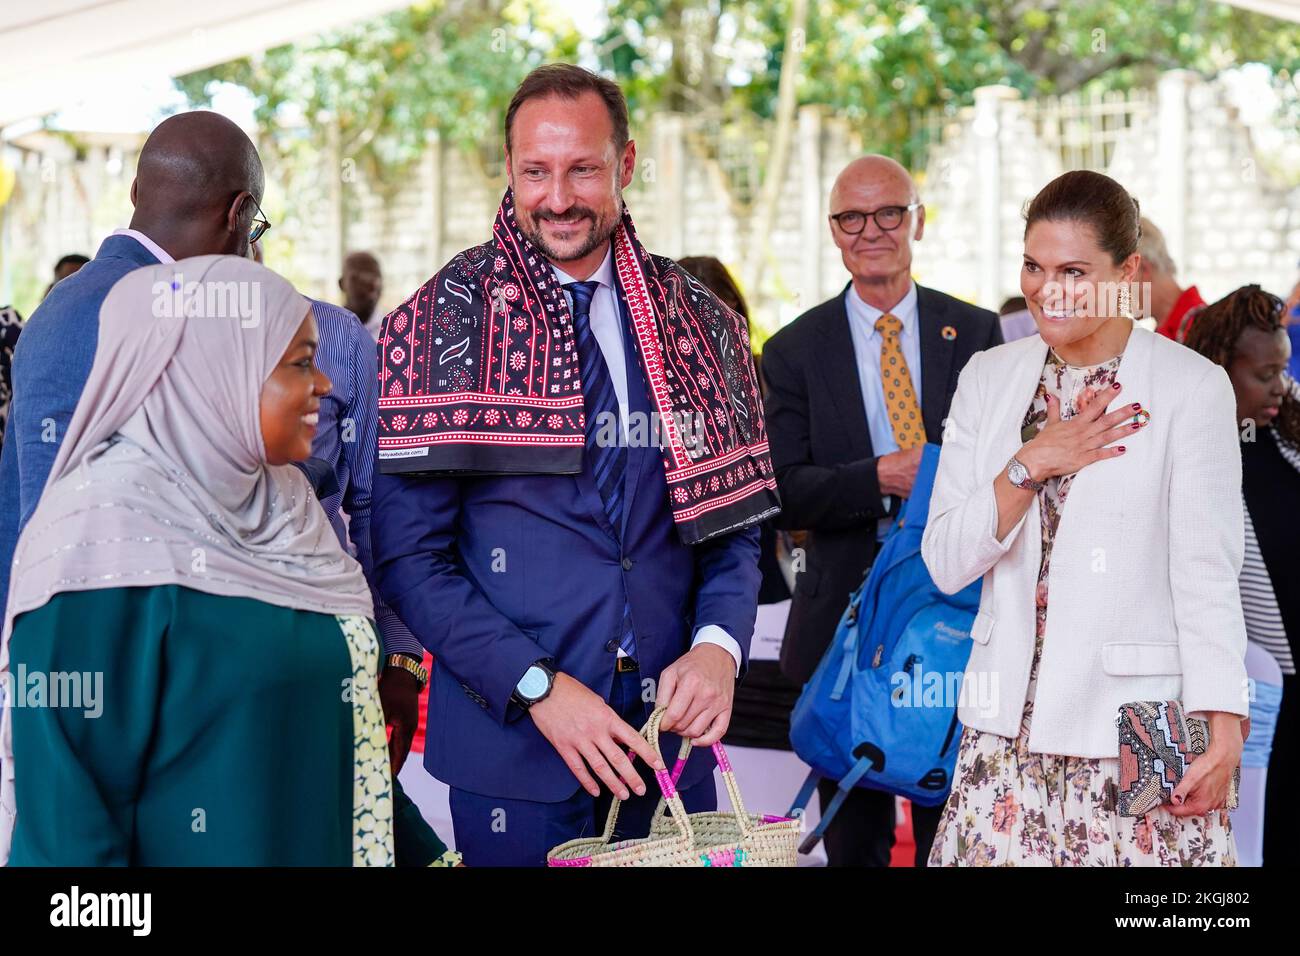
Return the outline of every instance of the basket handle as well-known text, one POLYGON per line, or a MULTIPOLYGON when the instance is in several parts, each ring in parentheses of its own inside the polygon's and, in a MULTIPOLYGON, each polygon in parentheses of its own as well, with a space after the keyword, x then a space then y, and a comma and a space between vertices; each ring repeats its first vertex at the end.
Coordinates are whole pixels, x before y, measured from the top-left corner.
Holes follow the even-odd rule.
MULTIPOLYGON (((673 820, 688 850, 694 847, 694 835, 684 807, 676 790, 676 778, 666 770, 653 772, 661 793, 661 799, 652 818, 652 825, 662 812, 666 802, 673 820)), ((658 738, 658 728, 666 709, 656 709, 640 732, 663 763, 663 757, 658 738)), ((611 844, 622 800, 613 796, 601 842, 611 844)), ((690 748, 690 741, 683 739, 681 751, 678 756, 678 766, 683 765, 690 748)), ((635 760, 635 751, 628 750, 629 759, 635 760)))
MULTIPOLYGON (((651 818, 652 828, 660 818, 666 804, 679 829, 688 840, 688 847, 694 845, 694 835, 676 789, 676 784, 685 768, 686 761, 694 750, 689 738, 683 737, 673 771, 656 771, 654 775, 661 792, 661 798, 651 818)), ((723 776, 739 831, 744 836, 749 836, 751 828, 750 819, 744 806, 737 780, 725 750, 720 742, 715 742, 711 747, 723 776)), ((641 732, 656 753, 663 759, 658 737, 660 724, 667 709, 659 708, 654 711, 641 732)), ((608 843, 612 838, 620 802, 615 797, 606 823, 604 842, 608 843)), ((629 759, 636 760, 635 751, 628 751, 629 759)))

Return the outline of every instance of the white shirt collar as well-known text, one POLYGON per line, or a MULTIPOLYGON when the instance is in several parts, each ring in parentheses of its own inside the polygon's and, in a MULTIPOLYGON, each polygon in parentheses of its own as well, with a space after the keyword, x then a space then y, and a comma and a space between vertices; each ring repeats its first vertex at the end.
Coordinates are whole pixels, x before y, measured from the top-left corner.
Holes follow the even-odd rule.
POLYGON ((174 263, 175 259, 146 235, 140 231, 128 228, 120 228, 113 231, 112 235, 123 235, 134 239, 146 248, 161 264, 174 263))
MULTIPOLYGON (((612 245, 611 241, 605 257, 596 271, 591 275, 587 281, 594 281, 609 288, 613 288, 612 245)), ((551 267, 556 278, 562 285, 577 281, 567 273, 552 263, 551 267)))
MULTIPOLYGON (((851 319, 865 323, 869 333, 875 334, 875 323, 885 313, 861 299, 851 282, 845 294, 846 300, 846 307, 851 319)), ((915 324, 917 315, 917 289, 914 282, 909 281, 908 290, 900 301, 889 312, 901 321, 904 332, 910 332, 915 324)))

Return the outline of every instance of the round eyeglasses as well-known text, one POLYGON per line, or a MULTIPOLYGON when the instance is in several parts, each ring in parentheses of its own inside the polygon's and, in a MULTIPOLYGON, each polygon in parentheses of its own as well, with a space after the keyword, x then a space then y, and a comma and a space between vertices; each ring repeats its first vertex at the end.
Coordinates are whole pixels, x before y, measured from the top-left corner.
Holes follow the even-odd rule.
POLYGON ((848 210, 833 214, 829 218, 837 224, 841 230, 850 235, 859 235, 865 227, 868 219, 874 219, 878 228, 884 231, 890 231, 900 226, 906 214, 919 208, 922 204, 918 202, 903 206, 893 205, 881 207, 873 211, 848 210))

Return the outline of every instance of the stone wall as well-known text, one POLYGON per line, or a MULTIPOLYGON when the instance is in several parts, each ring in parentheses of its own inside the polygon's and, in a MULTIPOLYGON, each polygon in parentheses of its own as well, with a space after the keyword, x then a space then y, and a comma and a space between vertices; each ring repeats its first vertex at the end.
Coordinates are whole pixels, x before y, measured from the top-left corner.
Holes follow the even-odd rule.
MULTIPOLYGON (((1210 299, 1252 280, 1284 295, 1295 281, 1300 248, 1300 191, 1274 185, 1256 162, 1251 139, 1218 85, 1175 71, 1164 76, 1154 97, 1135 97, 1127 128, 1115 136, 1105 170, 1126 185, 1165 233, 1184 281, 1195 282, 1210 299)), ((455 252, 485 240, 505 183, 497 145, 486 144, 471 156, 435 139, 398 188, 380 195, 347 162, 322 154, 317 168, 299 172, 292 182, 271 168, 264 208, 274 225, 266 244, 266 261, 310 295, 338 302, 339 261, 347 249, 371 249, 386 271, 382 308, 393 308, 455 252)), ((916 254, 915 273, 922 283, 992 308, 1018 291, 1024 204, 1063 168, 1062 154, 1042 132, 1051 106, 1021 100, 1014 89, 991 87, 977 91, 975 105, 953 117, 918 177, 928 222, 916 254)), ((67 251, 92 254, 104 235, 130 219, 129 188, 142 136, 77 134, 81 153, 55 134, 36 133, 4 147, 4 160, 18 172, 14 195, 0 211, 0 298, 30 305, 48 281, 53 262, 67 251)), ((691 117, 661 113, 637 131, 639 169, 625 196, 647 247, 665 255, 716 254, 737 276, 755 236, 750 209, 735 194, 704 123, 691 117)), ((769 332, 840 289, 847 279, 826 223, 829 189, 838 171, 864 147, 849 125, 814 106, 801 109, 759 284, 746 292, 756 324, 769 332)))
MULTIPOLYGON (((457 251, 485 240, 506 182, 500 163, 485 162, 480 154, 494 155, 490 147, 469 155, 434 138, 424 156, 409 170, 399 188, 381 195, 356 171, 321 154, 318 169, 299 171, 291 181, 270 167, 264 209, 274 226, 265 243, 266 264, 289 276, 308 295, 338 301, 339 260, 346 250, 369 249, 379 257, 385 273, 384 310, 394 307, 457 251)), ((54 261, 68 251, 92 253, 105 234, 130 220, 129 188, 143 135, 117 138, 109 147, 90 133, 78 137, 97 144, 80 156, 62 139, 39 133, 5 147, 6 162, 17 171, 18 187, 4 211, 0 298, 29 298, 38 279, 42 290, 54 261)), ((722 259, 738 275, 752 236, 750 209, 732 195, 725 170, 710 153, 700 125, 681 115, 660 114, 638 132, 638 171, 625 195, 643 240, 652 251, 671 256, 710 254, 722 259)), ((752 313, 759 324, 772 330, 842 285, 842 266, 828 235, 825 214, 830 185, 839 169, 861 149, 849 127, 811 107, 803 109, 769 240, 770 251, 758 290, 748 291, 752 313)))
MULTIPOLYGON (((1153 102, 1133 108, 1129 127, 1115 137, 1109 161, 1101 170, 1124 185, 1165 235, 1182 283, 1196 284, 1209 302, 1246 283, 1256 283, 1285 297, 1297 279, 1300 256, 1300 191, 1274 183, 1257 161, 1249 129, 1240 122, 1222 87, 1185 72, 1175 70, 1162 76, 1153 102)), ((1065 170, 1057 152, 1045 146, 1037 123, 1043 112, 1005 87, 977 90, 975 106, 957 117, 943 143, 932 151, 922 194, 932 221, 916 254, 915 271, 920 279, 992 308, 1019 291, 1023 207, 1043 185, 1065 170)))
MULTIPOLYGON (((485 240, 506 182, 499 166, 486 171, 482 161, 436 141, 402 188, 384 202, 359 179, 349 184, 348 219, 343 228, 346 240, 333 246, 371 250, 380 258, 385 274, 384 308, 395 306, 456 252, 485 240)), ((642 239, 653 252, 671 256, 716 255, 738 275, 752 235, 749 209, 732 195, 725 171, 711 155, 687 117, 661 113, 653 119, 648 130, 633 131, 638 143, 638 168, 625 196, 642 239)), ((861 148, 848 126, 828 118, 815 108, 804 109, 769 238, 770 253, 758 291, 748 290, 752 314, 760 324, 772 330, 838 288, 843 282, 838 254, 830 241, 825 215, 830 185, 837 173, 861 148)), ((333 296, 337 259, 330 250, 337 227, 328 202, 321 201, 299 231, 296 261, 302 279, 318 295, 333 296)))

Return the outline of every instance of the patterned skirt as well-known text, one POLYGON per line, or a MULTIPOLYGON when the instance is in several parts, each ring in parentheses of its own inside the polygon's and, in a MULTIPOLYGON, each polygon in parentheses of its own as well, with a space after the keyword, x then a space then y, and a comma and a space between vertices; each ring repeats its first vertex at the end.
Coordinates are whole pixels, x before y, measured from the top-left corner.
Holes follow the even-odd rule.
POLYGON ((1042 580, 1038 588, 1035 647, 1019 733, 1015 739, 969 728, 964 729, 954 775, 954 786, 944 810, 928 862, 932 866, 991 865, 1018 866, 1236 866, 1236 853, 1227 809, 1196 817, 1176 817, 1162 806, 1142 817, 1123 816, 1117 810, 1119 766, 1117 738, 1115 758, 1094 758, 1034 753, 1029 748, 1035 693, 1046 628, 1046 580, 1042 580))
POLYGON ((1196 817, 1176 817, 1163 806, 1142 817, 1123 816, 1117 811, 1119 767, 1117 738, 1115 759, 1031 753, 1029 743, 1037 681, 1046 627, 1046 580, 1042 580, 1038 592, 1035 647, 1019 733, 1015 739, 969 728, 964 729, 954 775, 954 786, 944 810, 928 862, 932 866, 992 865, 1011 866, 1236 866, 1236 852, 1227 809, 1196 817))
POLYGON ((1124 817, 1114 809, 1118 763, 1116 758, 1091 759, 1029 752, 1027 728, 1015 740, 966 727, 963 735, 955 773, 955 786, 947 802, 929 859, 930 866, 1236 866, 1236 853, 1226 809, 1195 817, 1175 817, 1164 806, 1142 817, 1124 817))

